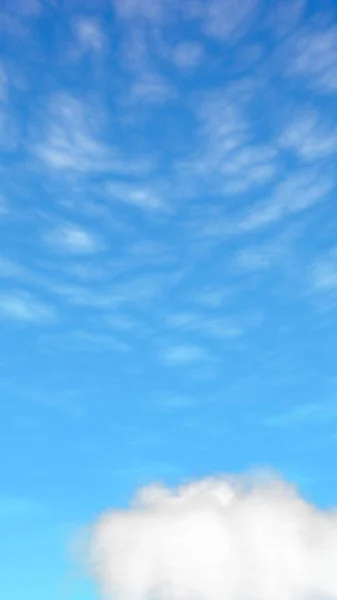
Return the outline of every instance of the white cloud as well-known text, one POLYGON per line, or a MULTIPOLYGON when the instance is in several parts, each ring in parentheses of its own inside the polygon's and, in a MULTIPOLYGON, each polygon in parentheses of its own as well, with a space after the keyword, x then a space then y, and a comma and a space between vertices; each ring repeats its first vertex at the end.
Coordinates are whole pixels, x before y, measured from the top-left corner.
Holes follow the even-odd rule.
POLYGON ((291 150, 298 155, 301 159, 308 160, 325 159, 330 156, 337 153, 337 129, 328 122, 325 122, 321 115, 312 110, 304 112, 303 111, 288 123, 283 133, 280 138, 280 143, 281 147, 291 150))
POLYGON ((209 308, 217 308, 221 307, 231 294, 232 296, 232 291, 228 289, 206 288, 201 291, 196 293, 191 300, 196 303, 205 306, 209 308))
POLYGON ((210 0, 204 5, 206 6, 203 24, 204 31, 209 35, 219 40, 229 40, 233 38, 241 37, 247 31, 255 16, 259 5, 259 0, 241 0, 241 2, 236 2, 232 0, 210 0))
POLYGON ((221 339, 226 338, 233 338, 240 337, 244 330, 230 319, 211 318, 208 316, 190 312, 182 312, 180 313, 172 314, 167 320, 167 325, 172 328, 201 334, 202 335, 221 339))
POLYGON ((246 117, 240 109, 240 104, 237 97, 240 93, 231 97, 227 90, 221 89, 220 91, 210 92, 206 93, 205 97, 201 98, 197 106, 197 115, 200 121, 201 131, 210 141, 214 146, 218 142, 220 150, 231 150, 245 141, 249 125, 246 117), (238 140, 238 144, 234 144, 234 140, 238 140))
POLYGON ((154 275, 136 277, 122 282, 118 281, 113 285, 87 287, 75 285, 56 285, 50 286, 49 290, 65 298, 72 304, 80 306, 89 306, 93 308, 110 309, 115 309, 123 305, 133 304, 139 306, 145 305, 160 297, 161 294, 176 282, 175 278, 169 274, 168 276, 154 275))
POLYGON ((132 19, 141 17, 154 22, 160 22, 163 18, 166 11, 166 3, 161 0, 142 0, 141 2, 138 0, 123 0, 123 3, 118 0, 112 0, 116 11, 119 16, 125 19, 132 19))
POLYGON ((213 238, 244 234, 249 232, 263 229, 276 224, 287 218, 305 211, 319 203, 326 201, 334 188, 335 182, 330 173, 319 174, 316 168, 295 170, 276 184, 270 196, 253 204, 239 215, 231 213, 224 219, 219 212, 216 219, 208 214, 203 215, 203 222, 198 218, 193 226, 202 236, 208 238, 213 238))
POLYGON ((13 11, 17 11, 20 15, 28 17, 32 16, 36 16, 40 13, 41 7, 40 0, 14 0, 11 4, 11 8, 13 11))
POLYGON ((156 408, 160 408, 169 411, 179 409, 187 409, 194 408, 198 404, 198 400, 196 398, 184 395, 179 395, 172 393, 167 392, 157 393, 154 400, 154 404, 156 408))
POLYGON ((0 101, 3 101, 7 99, 8 85, 8 79, 6 71, 3 64, 0 61, 0 101))
POLYGON ((80 18, 75 19, 73 24, 74 30, 75 35, 82 51, 84 52, 89 51, 96 53, 101 53, 104 49, 106 42, 106 40, 102 30, 98 23, 94 20, 83 17, 78 17, 80 18))
POLYGON ((93 526, 89 542, 88 563, 91 576, 98 582, 105 598, 118 600, 146 600, 152 597, 160 599, 198 600, 239 600, 243 598, 265 600, 286 600, 318 598, 337 598, 337 511, 320 510, 303 499, 294 487, 275 477, 251 474, 244 476, 224 476, 205 479, 171 490, 158 484, 140 490, 130 508, 122 510, 110 510, 103 514, 93 526))
POLYGON ((203 46, 201 44, 194 42, 182 42, 176 46, 172 54, 173 62, 180 68, 185 69, 189 69, 194 67, 199 64, 203 56, 204 52, 203 46))
POLYGON ((122 300, 109 289, 102 291, 97 291, 97 288, 93 289, 88 287, 77 285, 58 284, 50 287, 50 291, 66 299, 71 304, 79 306, 88 306, 94 308, 109 308, 117 306, 122 300))
POLYGON ((166 348, 162 354, 162 358, 165 363, 172 366, 177 365, 185 365, 199 363, 204 361, 209 358, 209 357, 206 351, 203 347, 196 345, 186 344, 181 345, 173 345, 166 348))
POLYGON ((276 414, 265 417, 259 418, 259 421, 268 426, 283 427, 287 429, 300 426, 304 424, 321 425, 323 423, 330 423, 337 418, 337 407, 335 401, 331 402, 322 401, 318 402, 307 403, 293 406, 289 410, 276 414))
POLYGON ((254 146, 247 145, 247 146, 228 153, 226 157, 224 155, 222 164, 219 165, 219 171, 223 177, 222 189, 224 193, 239 193, 267 183, 274 179, 278 171, 276 159, 276 153, 273 148, 254 146))
POLYGON ((314 30, 302 30, 295 36, 291 40, 288 46, 289 60, 289 74, 299 76, 306 77, 309 83, 318 91, 325 93, 337 93, 337 27, 320 28, 319 26, 314 30))
POLYGON ((323 177, 314 171, 300 171, 290 175, 276 186, 272 198, 260 203, 249 211, 247 215, 242 219, 239 228, 243 231, 247 231, 261 228, 279 221, 286 217, 306 210, 315 204, 324 201, 332 190, 334 186, 334 182, 328 174, 323 177))
POLYGON ((16 149, 18 140, 18 136, 17 125, 13 116, 7 109, 0 107, 0 146, 1 150, 10 152, 16 149))
POLYGON ((108 195, 111 199, 120 201, 148 211, 163 211, 167 210, 167 206, 165 202, 161 197, 159 193, 156 189, 140 185, 137 186, 119 182, 111 182, 107 184, 106 189, 108 195))
POLYGON ((248 245, 243 247, 237 252, 235 260, 235 265, 244 270, 253 271, 267 269, 276 265, 284 266, 294 262, 293 247, 294 242, 298 233, 297 229, 292 230, 288 227, 287 230, 261 243, 248 245))
POLYGON ((133 331, 139 327, 140 323, 134 319, 126 315, 119 313, 117 314, 110 314, 106 319, 106 324, 112 329, 116 331, 123 332, 123 333, 133 331))
POLYGON ((18 264, 10 260, 0 256, 0 278, 18 278, 26 276, 26 270, 18 264))
POLYGON ((174 264, 179 261, 173 251, 172 247, 156 242, 146 240, 129 245, 128 252, 131 259, 129 264, 135 265, 160 265, 165 266, 174 264))
POLYGON ((45 238, 47 242, 58 250, 78 254, 90 254, 98 251, 102 249, 102 243, 97 237, 76 225, 68 225, 60 226, 51 231, 45 238))
MULTIPOLYGON (((6 198, 0 195, 0 217, 5 215, 8 214, 9 210, 9 206, 8 202, 6 198)), ((1 123, 0 126, 1 128, 1 123)))
MULTIPOLYGON (((10 82, 8 70, 8 66, 0 62, 0 150, 9 152, 13 151, 17 148, 19 141, 19 130, 17 118, 13 111, 13 105, 11 101, 10 90, 10 82)), ((0 32, 1 30, 1 14, 0 16, 0 32)), ((0 202, 0 214, 1 212, 1 200, 0 202)))
POLYGON ((277 37, 282 37, 285 35, 290 33, 299 22, 306 8, 306 0, 279 0, 272 4, 271 14, 268 20, 273 30, 277 37))
POLYGON ((86 108, 81 102, 67 95, 61 95, 52 99, 46 127, 46 140, 34 148, 39 157, 50 167, 57 169, 68 169, 78 171, 95 170, 104 170, 109 156, 108 149, 96 139, 89 127, 86 108))
POLYGON ((333 248, 324 256, 316 260, 314 264, 311 268, 311 272, 310 276, 312 287, 318 292, 322 293, 337 290, 337 249, 333 248))
POLYGON ((239 194, 251 189, 263 186, 275 179, 280 167, 279 162, 278 150, 271 145, 265 144, 257 144, 251 141, 254 134, 248 118, 248 113, 243 108, 242 96, 251 93, 252 87, 251 83, 245 87, 230 91, 225 89, 215 93, 206 94, 204 99, 200 100, 196 113, 199 123, 199 142, 193 155, 178 166, 181 172, 189 174, 189 180, 193 182, 198 195, 202 183, 210 193, 224 194, 239 194))
POLYGON ((125 353, 129 352, 131 348, 128 344, 114 337, 113 335, 99 332, 95 332, 83 330, 77 330, 69 333, 68 335, 64 336, 63 340, 67 345, 69 347, 79 348, 82 350, 88 349, 92 351, 96 349, 99 351, 106 351, 110 350, 125 353))
POLYGON ((26 322, 47 323, 55 321, 56 317, 56 313, 53 307, 47 305, 29 294, 25 292, 4 292, 0 294, 0 316, 16 320, 26 322))
MULTIPOLYGON (((32 150, 47 167, 59 171, 66 171, 72 173, 88 173, 92 172, 99 173, 107 172, 112 173, 130 173, 139 170, 139 166, 134 160, 123 161, 114 147, 102 140, 105 115, 101 107, 94 107, 67 94, 57 94, 51 98, 46 123, 40 125, 38 136, 42 127, 46 130, 42 140, 32 145, 32 150)), ((143 159, 140 169, 144 169, 144 163, 143 159)), ((145 168, 149 168, 146 163, 145 168)))
POLYGON ((144 103, 155 104, 160 104, 165 103, 176 96, 176 93, 172 85, 168 83, 164 77, 155 71, 148 70, 142 73, 141 74, 131 88, 131 93, 136 100, 144 103))

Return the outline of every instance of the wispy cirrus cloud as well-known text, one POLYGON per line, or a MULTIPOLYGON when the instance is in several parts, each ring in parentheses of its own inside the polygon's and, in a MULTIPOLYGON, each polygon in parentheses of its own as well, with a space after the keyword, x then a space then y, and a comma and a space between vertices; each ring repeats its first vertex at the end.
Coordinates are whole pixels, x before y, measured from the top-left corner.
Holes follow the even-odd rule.
POLYGON ((18 142, 18 128, 17 119, 12 107, 11 97, 10 80, 8 72, 8 65, 0 61, 0 150, 4 152, 12 152, 17 148, 18 142))
POLYGON ((331 173, 322 174, 316 169, 302 169, 288 173, 284 180, 278 181, 267 199, 257 201, 250 207, 244 210, 241 215, 233 213, 225 219, 218 218, 216 222, 212 220, 202 228, 203 235, 210 237, 223 237, 235 235, 242 235, 249 232, 258 231, 278 224, 282 221, 310 209, 317 204, 327 201, 334 189, 335 179, 331 173))
POLYGON ((278 2, 274 5, 272 5, 273 11, 272 9, 269 15, 267 21, 271 29, 278 39, 282 38, 287 35, 291 34, 294 29, 299 25, 303 16, 307 4, 306 0, 293 0, 290 2, 278 2))
POLYGON ((135 0, 127 0, 122 3, 115 0, 114 6, 119 18, 130 20, 146 21, 150 25, 157 27, 168 25, 182 13, 183 17, 186 21, 195 20, 205 34, 219 41, 227 41, 233 38, 238 38, 245 34, 258 10, 259 6, 259 0, 243 0, 240 5, 235 4, 230 0, 212 0, 208 2, 188 1, 182 6, 177 2, 163 2, 159 0, 154 1, 146 0, 140 3, 135 0))
POLYGON ((54 307, 43 302, 27 292, 4 291, 0 293, 0 314, 2 318, 10 319, 19 322, 48 324, 53 323, 57 320, 57 313, 54 307))
POLYGON ((6 258, 7 257, 0 257, 0 278, 25 278, 27 275, 27 270, 21 265, 16 262, 6 258))
POLYGON ((149 211, 162 211, 166 212, 168 209, 168 204, 162 196, 162 192, 153 184, 149 186, 143 184, 126 183, 114 181, 106 184, 106 191, 107 197, 139 208, 149 211))
MULTIPOLYGON (((237 91, 221 90, 207 94, 197 102, 195 112, 197 124, 195 148, 191 152, 190 156, 177 165, 177 169, 188 175, 191 187, 195 195, 199 194, 200 186, 208 193, 226 195, 235 195, 263 187, 273 182, 279 174, 281 167, 278 149, 273 142, 263 144, 256 142, 254 125, 242 103, 242 91, 239 87, 237 91)), ((252 90, 248 85, 248 94, 252 90)))
POLYGON ((200 63, 204 57, 204 47, 200 43, 189 41, 178 43, 173 50, 171 56, 174 64, 181 69, 192 69, 200 64, 200 63))
POLYGON ((134 157, 124 160, 120 152, 108 141, 103 138, 105 112, 101 106, 96 107, 67 93, 59 93, 51 97, 49 104, 45 121, 42 121, 36 131, 35 137, 40 139, 31 144, 31 150, 45 166, 56 171, 62 171, 77 175, 95 173, 102 174, 106 173, 131 174, 148 169, 149 164, 142 155, 139 163, 134 157))
POLYGON ((149 104, 162 104, 176 97, 176 92, 173 85, 168 82, 160 73, 149 70, 141 74, 136 80, 131 87, 131 93, 134 99, 135 99, 139 102, 143 102, 149 104))
POLYGON ((41 0, 14 0, 10 7, 12 11, 17 13, 22 16, 36 16, 40 13, 42 6, 41 0))
POLYGON ((106 37, 98 21, 83 16, 79 16, 73 19, 73 29, 76 40, 78 44, 78 51, 80 54, 89 53, 101 54, 104 50, 107 42, 106 37))
POLYGON ((292 406, 287 410, 268 416, 260 417, 260 419, 264 425, 278 428, 284 428, 289 429, 299 427, 299 428, 309 424, 315 427, 320 427, 322 424, 326 426, 330 422, 334 421, 337 417, 337 408, 335 402, 321 400, 320 402, 310 402, 292 406))
POLYGON ((316 259, 310 268, 310 280, 312 289, 321 294, 337 291, 337 248, 334 247, 328 251, 325 255, 316 258, 316 259))
POLYGON ((114 153, 106 144, 101 142, 93 125, 93 115, 84 103, 66 94, 62 94, 52 99, 46 123, 46 135, 44 141, 37 143, 34 149, 37 155, 50 168, 79 171, 103 171, 112 167, 115 158, 114 153))
POLYGON ((127 0, 121 4, 118 0, 113 0, 113 3, 115 10, 120 17, 124 19, 131 19, 137 17, 143 17, 149 19, 158 20, 161 16, 163 12, 164 8, 163 3, 157 0, 154 3, 149 0, 144 0, 144 2, 140 3, 135 0, 127 0))
POLYGON ((95 235, 75 224, 70 223, 55 228, 45 235, 45 242, 57 251, 83 255, 95 253, 103 249, 104 246, 101 240, 95 235))
POLYGON ((182 366, 199 364, 209 360, 209 354, 203 346, 190 344, 174 344, 166 347, 161 353, 161 358, 164 363, 169 366, 182 366))
POLYGON ((99 352, 114 351, 122 353, 128 353, 132 349, 130 345, 110 332, 104 333, 96 330, 82 329, 68 332, 67 334, 56 339, 60 345, 66 344, 68 348, 76 350, 82 350, 90 352, 98 351, 99 352))
POLYGON ((4 66, 0 61, 0 102, 2 102, 7 99, 8 87, 8 80, 6 71, 4 66))
POLYGON ((302 78, 302 82, 306 80, 311 87, 316 91, 322 93, 336 93, 337 89, 337 30, 335 24, 326 25, 322 20, 322 25, 316 24, 316 27, 312 27, 302 28, 289 42, 286 49, 288 54, 288 73, 293 76, 302 78))
POLYGON ((334 156, 337 152, 337 128, 326 119, 318 111, 312 110, 305 111, 301 110, 299 114, 295 115, 287 124, 279 142, 282 147, 292 152, 304 161, 313 161, 321 159, 327 160, 330 157, 334 156))
POLYGON ((243 324, 236 323, 236 319, 222 318, 217 318, 208 315, 189 312, 183 312, 179 313, 173 314, 166 319, 166 323, 169 328, 182 331, 199 334, 206 337, 222 339, 231 339, 239 337, 243 334, 245 328, 243 324))
POLYGON ((129 306, 135 305, 141 307, 151 304, 175 285, 177 279, 175 274, 167 273, 169 274, 141 275, 116 280, 113 285, 110 281, 105 281, 99 286, 93 286, 73 285, 66 283, 54 284, 49 287, 49 290, 74 305, 105 309, 114 309, 124 305, 129 306))
POLYGON ((202 28, 206 34, 220 41, 227 41, 233 38, 237 39, 244 35, 252 24, 258 14, 259 4, 259 0, 243 0, 239 3, 233 3, 232 0, 211 0, 203 5, 202 28))
POLYGON ((334 178, 326 174, 324 176, 316 172, 305 171, 294 173, 276 185, 271 200, 259 203, 243 217, 239 225, 240 231, 248 231, 265 227, 297 213, 307 210, 317 203, 325 201, 334 188, 334 178))
POLYGON ((278 235, 257 244, 248 244, 240 249, 236 254, 234 261, 234 266, 245 271, 259 271, 277 267, 278 266, 288 267, 290 262, 294 262, 293 247, 297 232, 293 233, 287 230, 286 234, 278 235))
POLYGON ((7 215, 10 211, 9 207, 9 203, 7 199, 4 196, 0 195, 0 217, 3 216, 7 215))

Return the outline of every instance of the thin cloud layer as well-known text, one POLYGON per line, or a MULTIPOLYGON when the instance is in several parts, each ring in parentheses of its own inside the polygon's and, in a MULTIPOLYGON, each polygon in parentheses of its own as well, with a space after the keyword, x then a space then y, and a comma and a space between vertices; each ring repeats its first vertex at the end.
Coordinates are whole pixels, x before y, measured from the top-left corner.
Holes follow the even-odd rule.
POLYGON ((335 511, 321 510, 307 502, 292 485, 272 476, 247 475, 243 476, 226 476, 201 480, 173 490, 157 485, 141 489, 129 509, 108 511, 93 526, 90 548, 90 573, 98 583, 105 597, 117 600, 144 600, 155 597, 159 600, 224 600, 256 599, 261 600, 282 600, 318 598, 337 598, 337 515, 335 511))

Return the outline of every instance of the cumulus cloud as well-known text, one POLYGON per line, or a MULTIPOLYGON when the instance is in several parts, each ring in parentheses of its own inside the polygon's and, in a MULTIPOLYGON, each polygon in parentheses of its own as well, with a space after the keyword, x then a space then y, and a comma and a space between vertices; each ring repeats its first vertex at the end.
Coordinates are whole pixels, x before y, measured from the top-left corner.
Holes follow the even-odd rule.
POLYGON ((308 503, 293 486, 272 475, 225 476, 207 479, 189 484, 173 490, 157 485, 141 489, 129 509, 108 511, 92 527, 89 546, 89 571, 99 584, 105 598, 117 600, 145 600, 149 598, 160 600, 239 600, 243 598, 261 600, 281 600, 319 598, 337 598, 337 511, 322 510, 308 503))

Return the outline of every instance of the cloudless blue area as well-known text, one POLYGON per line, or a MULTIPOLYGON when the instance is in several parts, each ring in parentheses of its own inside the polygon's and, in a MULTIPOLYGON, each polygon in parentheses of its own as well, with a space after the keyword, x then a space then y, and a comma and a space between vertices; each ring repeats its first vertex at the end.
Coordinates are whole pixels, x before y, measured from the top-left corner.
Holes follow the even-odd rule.
POLYGON ((337 403, 336 336, 337 314, 337 2, 327 0, 0 0, 0 396, 1 400, 0 559, 1 596, 7 600, 94 600, 98 595, 73 562, 71 548, 78 531, 108 507, 127 505, 136 487, 158 480, 172 484, 222 472, 240 472, 256 467, 270 467, 298 485, 305 496, 322 507, 337 505, 337 403))

